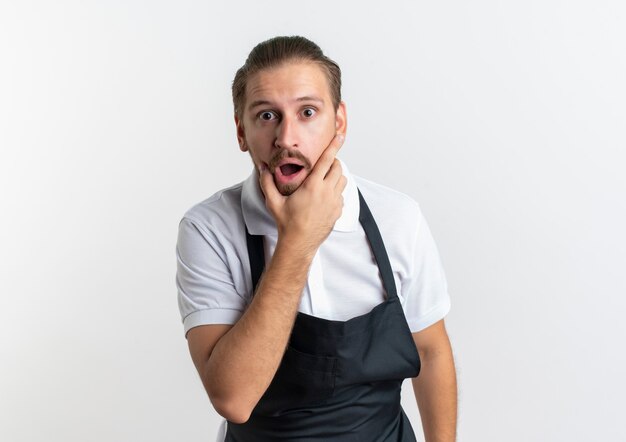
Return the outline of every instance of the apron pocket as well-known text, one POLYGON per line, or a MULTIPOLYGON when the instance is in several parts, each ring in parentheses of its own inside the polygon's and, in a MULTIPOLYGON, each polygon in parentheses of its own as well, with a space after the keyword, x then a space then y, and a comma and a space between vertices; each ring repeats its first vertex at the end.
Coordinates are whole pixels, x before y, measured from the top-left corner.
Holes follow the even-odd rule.
POLYGON ((335 386, 336 368, 337 357, 316 355, 301 352, 288 345, 278 369, 270 385, 255 409, 255 413, 272 416, 278 415, 289 410, 300 409, 322 403, 333 395, 335 386))

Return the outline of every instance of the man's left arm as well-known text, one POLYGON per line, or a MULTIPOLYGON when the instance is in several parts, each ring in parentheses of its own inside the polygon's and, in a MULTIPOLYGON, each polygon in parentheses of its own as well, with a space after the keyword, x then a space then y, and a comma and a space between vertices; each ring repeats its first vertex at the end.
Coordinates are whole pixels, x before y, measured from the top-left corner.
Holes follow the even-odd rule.
POLYGON ((455 366, 450 343, 443 319, 421 331, 412 334, 416 346, 421 360, 421 369, 419 375, 412 379, 413 387, 422 422, 426 442, 454 442, 456 438, 457 408, 457 388, 455 366))

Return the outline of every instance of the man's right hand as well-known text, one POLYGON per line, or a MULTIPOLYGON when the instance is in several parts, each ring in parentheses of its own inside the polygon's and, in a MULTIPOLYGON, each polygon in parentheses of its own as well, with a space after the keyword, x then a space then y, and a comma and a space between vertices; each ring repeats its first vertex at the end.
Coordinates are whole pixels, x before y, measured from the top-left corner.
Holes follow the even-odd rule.
POLYGON ((342 193, 347 183, 346 177, 342 175, 340 162, 334 157, 343 144, 344 136, 337 133, 324 151, 309 174, 295 192, 288 196, 282 195, 276 187, 273 176, 269 170, 265 169, 260 172, 260 185, 265 197, 267 208, 272 214, 276 222, 279 238, 297 242, 304 250, 315 252, 330 233, 335 223, 340 216, 343 208, 343 198, 342 193))

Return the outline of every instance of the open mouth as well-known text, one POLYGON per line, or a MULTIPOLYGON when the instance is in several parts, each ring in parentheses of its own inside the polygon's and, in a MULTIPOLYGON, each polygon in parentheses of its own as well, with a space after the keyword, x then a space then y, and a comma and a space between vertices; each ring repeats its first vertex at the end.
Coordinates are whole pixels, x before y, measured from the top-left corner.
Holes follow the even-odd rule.
POLYGON ((298 164, 292 163, 286 163, 276 168, 274 173, 275 179, 278 183, 285 185, 295 180, 301 174, 304 169, 304 166, 298 164))
POLYGON ((303 166, 298 165, 289 163, 290 164, 285 164, 281 166, 280 165, 280 170, 283 176, 290 176, 297 173, 302 169, 303 169, 303 166))

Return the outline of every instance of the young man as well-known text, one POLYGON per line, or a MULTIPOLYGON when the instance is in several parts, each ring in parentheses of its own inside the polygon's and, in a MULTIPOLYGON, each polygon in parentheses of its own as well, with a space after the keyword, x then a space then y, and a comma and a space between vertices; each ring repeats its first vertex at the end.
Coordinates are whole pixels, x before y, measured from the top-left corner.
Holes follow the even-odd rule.
POLYGON ((399 402, 402 380, 411 377, 427 442, 454 442, 456 423, 456 380, 453 358, 443 319, 451 306, 437 249, 417 203, 406 195, 349 173, 345 163, 336 157, 345 137, 347 126, 346 105, 341 99, 340 68, 313 43, 301 37, 275 37, 256 46, 234 78, 233 91, 237 137, 241 151, 248 152, 255 167, 247 180, 222 190, 188 210, 179 224, 177 285, 179 305, 191 356, 214 408, 224 419, 217 441, 416 441, 413 429, 399 402))

